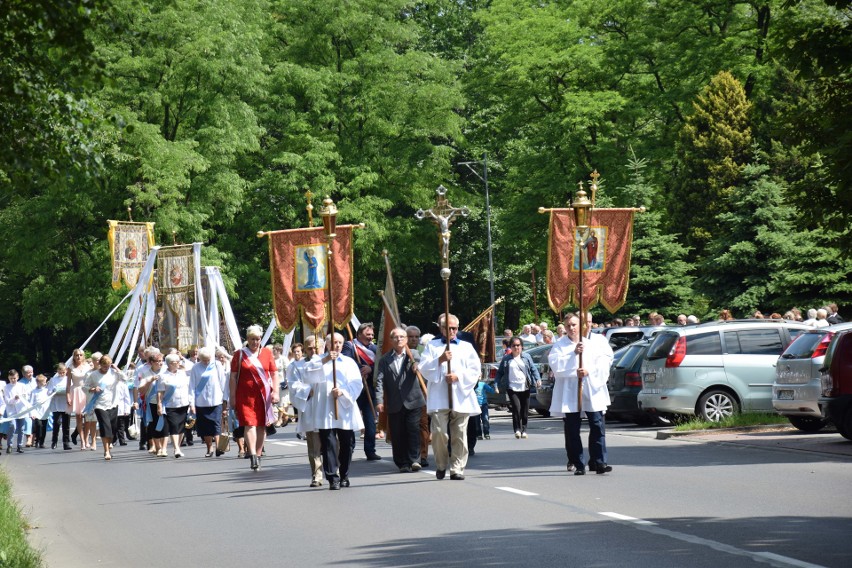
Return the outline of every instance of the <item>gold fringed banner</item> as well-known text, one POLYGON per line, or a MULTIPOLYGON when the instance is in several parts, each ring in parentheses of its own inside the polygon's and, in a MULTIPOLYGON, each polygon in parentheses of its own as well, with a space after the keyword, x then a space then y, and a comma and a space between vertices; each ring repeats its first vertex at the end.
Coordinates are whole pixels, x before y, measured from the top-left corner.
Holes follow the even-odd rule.
POLYGON ((196 302, 194 260, 192 244, 160 248, 157 258, 157 278, 156 276, 159 343, 160 350, 175 348, 184 353, 190 348, 200 345, 198 317, 196 302))
POLYGON ((628 287, 632 245, 632 232, 634 209, 594 209, 591 214, 590 231, 584 250, 580 247, 572 209, 552 209, 551 213, 548 243, 547 293, 550 307, 559 314, 568 304, 578 305, 579 273, 579 263, 583 261, 584 277, 584 307, 590 308, 599 302, 613 314, 625 303, 628 287))
POLYGON ((354 309, 354 280, 352 244, 353 225, 338 225, 332 247, 332 270, 327 269, 328 241, 322 227, 268 232, 271 280, 274 309, 278 325, 286 334, 297 325, 300 315, 314 333, 327 324, 327 284, 329 275, 333 278, 334 302, 334 320, 336 327, 342 329, 350 322, 354 309))
POLYGON ((112 265, 112 289, 121 289, 122 282, 131 288, 135 287, 139 276, 147 261, 150 248, 154 246, 154 222, 140 223, 108 220, 109 228, 108 235, 112 265))

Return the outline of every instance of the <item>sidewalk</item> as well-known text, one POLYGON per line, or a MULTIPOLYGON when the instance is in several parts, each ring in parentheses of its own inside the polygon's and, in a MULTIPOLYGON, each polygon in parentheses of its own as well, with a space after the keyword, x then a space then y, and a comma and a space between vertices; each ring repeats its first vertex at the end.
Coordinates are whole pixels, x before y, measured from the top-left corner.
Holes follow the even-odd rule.
POLYGON ((852 441, 847 440, 834 430, 828 430, 818 433, 806 433, 789 426, 772 428, 768 427, 759 427, 748 429, 730 429, 708 430, 693 432, 676 432, 669 430, 665 430, 657 432, 657 439, 676 438, 681 441, 712 442, 731 444, 784 451, 793 451, 817 453, 852 459, 852 441))

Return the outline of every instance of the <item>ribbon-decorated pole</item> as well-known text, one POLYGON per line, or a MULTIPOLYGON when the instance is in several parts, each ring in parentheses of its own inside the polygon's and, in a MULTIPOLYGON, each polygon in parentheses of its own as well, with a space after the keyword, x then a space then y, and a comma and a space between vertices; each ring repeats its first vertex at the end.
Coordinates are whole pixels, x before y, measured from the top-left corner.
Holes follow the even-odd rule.
MULTIPOLYGON (((445 351, 450 350, 449 335, 449 280, 451 273, 449 266, 449 250, 450 232, 449 228, 457 214, 466 217, 470 214, 468 207, 455 208, 451 206, 446 196, 447 189, 442 184, 437 188, 436 206, 427 210, 420 209, 415 213, 415 217, 420 220, 428 217, 439 229, 439 242, 441 254, 441 266, 440 275, 444 284, 444 321, 445 325, 444 334, 446 345, 445 351)), ((449 410, 453 409, 452 385, 447 381, 449 410)), ((451 374, 451 361, 447 360, 447 374, 451 374)))
MULTIPOLYGON (((336 206, 329 196, 326 196, 320 211, 323 223, 323 227, 328 241, 327 254, 328 257, 326 266, 330 269, 332 265, 332 247, 335 237, 337 210, 336 206)), ((327 290, 329 314, 329 322, 330 338, 333 348, 334 342, 334 314, 333 291, 333 279, 327 274, 327 290)), ((337 390, 336 361, 336 356, 332 361, 333 388, 337 390)), ((338 420, 338 399, 334 396, 334 419, 338 420)))

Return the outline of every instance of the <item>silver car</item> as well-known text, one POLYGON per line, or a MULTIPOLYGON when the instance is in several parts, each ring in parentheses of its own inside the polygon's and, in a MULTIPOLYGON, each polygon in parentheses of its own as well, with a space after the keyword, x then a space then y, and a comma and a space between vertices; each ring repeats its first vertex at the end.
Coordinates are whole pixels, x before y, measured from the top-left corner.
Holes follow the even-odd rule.
POLYGON ((792 425, 802 431, 817 432, 829 423, 827 408, 821 401, 821 374, 827 349, 832 339, 838 332, 852 329, 852 321, 805 332, 789 345, 777 362, 775 382, 772 389, 772 406, 780 414, 788 417, 792 425))
POLYGON ((638 395, 638 401, 643 411, 668 417, 679 415, 696 415, 704 420, 715 421, 740 412, 772 411, 772 387, 777 359, 794 338, 812 328, 801 323, 782 320, 733 320, 725 322, 715 322, 683 327, 672 327, 656 334, 642 364, 642 389, 638 395))

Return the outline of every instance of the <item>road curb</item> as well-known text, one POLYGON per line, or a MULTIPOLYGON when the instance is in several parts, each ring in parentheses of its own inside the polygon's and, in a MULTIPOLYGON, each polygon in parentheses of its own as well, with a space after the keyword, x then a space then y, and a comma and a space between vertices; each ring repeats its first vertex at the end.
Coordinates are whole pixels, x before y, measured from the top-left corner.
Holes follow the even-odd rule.
POLYGON ((763 425, 743 427, 694 430, 689 431, 661 430, 657 431, 656 435, 656 439, 661 440, 672 438, 713 434, 745 433, 760 431, 776 431, 780 432, 791 431, 795 431, 795 427, 789 426, 783 425, 763 425))

